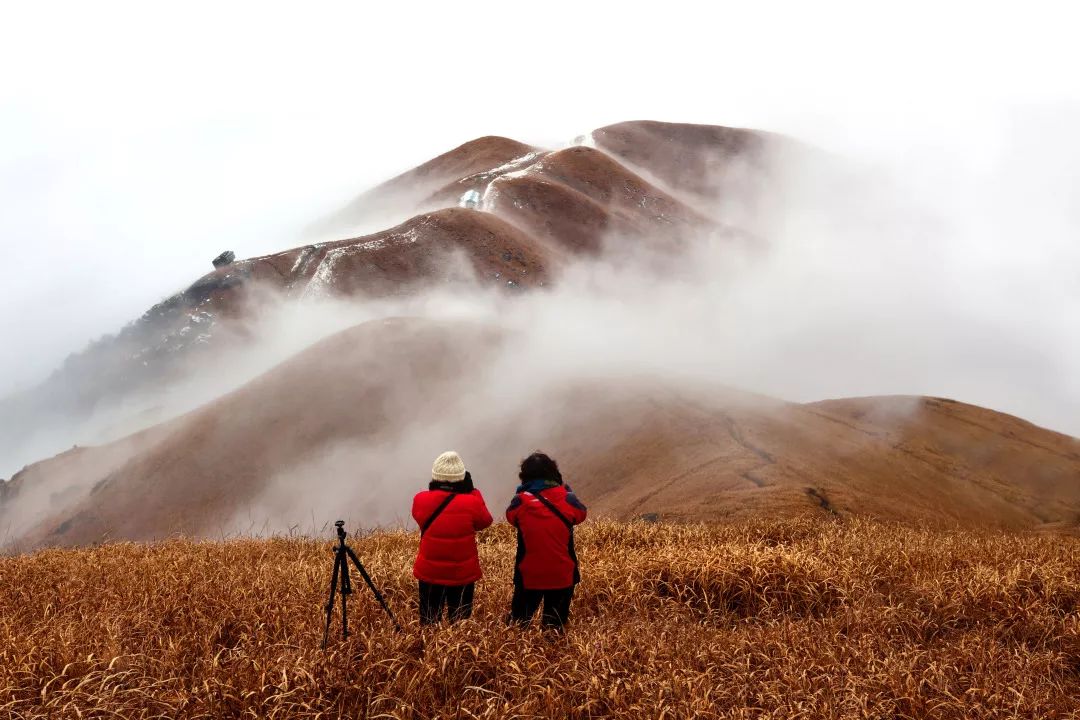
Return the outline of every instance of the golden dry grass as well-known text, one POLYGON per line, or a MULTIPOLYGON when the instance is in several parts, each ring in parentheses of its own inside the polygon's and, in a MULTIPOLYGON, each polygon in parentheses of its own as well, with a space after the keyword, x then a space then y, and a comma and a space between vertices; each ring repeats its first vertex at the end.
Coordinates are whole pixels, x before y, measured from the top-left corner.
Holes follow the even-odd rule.
POLYGON ((715 527, 589 522, 578 531, 584 578, 575 601, 571 630, 565 637, 504 627, 515 539, 505 524, 482 533, 481 555, 488 579, 479 586, 475 619, 421 633, 416 623, 412 563, 417 534, 387 531, 355 539, 353 545, 407 627, 396 634, 358 578, 350 612, 355 636, 319 651, 331 556, 328 543, 294 539, 118 544, 83 550, 53 550, 0 559, 0 717, 401 717, 705 717, 1052 718, 1080 716, 1080 541, 1068 538, 922 530, 862 521, 805 521, 715 527))

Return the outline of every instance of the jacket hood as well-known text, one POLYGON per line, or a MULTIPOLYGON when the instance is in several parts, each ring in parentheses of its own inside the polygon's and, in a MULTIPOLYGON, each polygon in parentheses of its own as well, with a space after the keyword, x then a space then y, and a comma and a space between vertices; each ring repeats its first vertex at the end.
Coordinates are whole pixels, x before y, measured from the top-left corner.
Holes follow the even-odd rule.
POLYGON ((520 484, 515 491, 516 493, 527 492, 534 493, 562 485, 562 483, 548 479, 539 479, 520 484))

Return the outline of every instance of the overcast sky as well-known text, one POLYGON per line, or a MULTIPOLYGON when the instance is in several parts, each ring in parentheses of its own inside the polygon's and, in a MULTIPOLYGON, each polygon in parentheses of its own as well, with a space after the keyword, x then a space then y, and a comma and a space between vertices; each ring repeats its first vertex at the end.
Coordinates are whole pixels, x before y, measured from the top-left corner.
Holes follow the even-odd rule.
MULTIPOLYGON (((5 301, 0 309, 0 394, 38 382, 67 354, 134 318, 151 304, 199 277, 222 249, 245 257, 295 246, 301 228, 372 184, 476 136, 498 133, 536 144, 557 145, 598 126, 632 118, 752 126, 786 132, 870 162, 899 163, 933 174, 938 161, 994 178, 1001 157, 1032 141, 1016 129, 1027 118, 1072 136, 1080 100, 1075 19, 1067 4, 903 3, 886 12, 867 3, 683 3, 657 3, 503 3, 288 3, 126 3, 8 3, 0 13, 0 235, 5 260, 0 266, 5 301)), ((1068 184, 1050 212, 1067 211, 1076 194, 1074 166, 1062 164, 1055 182, 1068 184)), ((1040 258, 1050 257, 1078 225, 1058 225, 1040 258)), ((999 245, 974 248, 994 262, 999 245)), ((1046 204, 1045 193, 1035 190, 1023 201, 1046 204)), ((1013 261, 1006 249, 998 265, 1013 261)))

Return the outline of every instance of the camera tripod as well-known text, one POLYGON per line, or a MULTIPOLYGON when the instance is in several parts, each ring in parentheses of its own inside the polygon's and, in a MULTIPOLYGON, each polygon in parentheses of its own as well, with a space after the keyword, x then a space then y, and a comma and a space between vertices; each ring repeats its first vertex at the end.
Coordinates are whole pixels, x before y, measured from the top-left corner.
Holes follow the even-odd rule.
POLYGON ((340 584, 342 623, 342 639, 348 638, 347 600, 352 591, 349 566, 349 559, 355 565, 361 576, 374 595, 379 604, 389 617, 397 630, 401 632, 401 627, 379 591, 374 584, 363 565, 354 552, 345 542, 346 534, 343 521, 339 520, 335 522, 339 544, 334 550, 335 558, 329 599, 326 608, 326 623, 322 646, 324 650, 327 644, 335 599, 340 584))

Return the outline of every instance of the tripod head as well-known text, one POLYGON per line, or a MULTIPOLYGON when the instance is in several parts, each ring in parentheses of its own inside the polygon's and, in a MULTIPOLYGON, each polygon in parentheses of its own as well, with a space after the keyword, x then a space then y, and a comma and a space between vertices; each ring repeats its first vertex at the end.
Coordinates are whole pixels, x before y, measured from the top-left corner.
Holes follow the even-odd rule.
POLYGON ((346 537, 346 532, 344 529, 344 524, 345 524, 343 520, 339 520, 334 523, 339 540, 343 545, 346 537))

